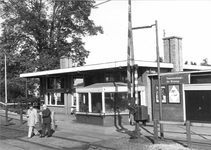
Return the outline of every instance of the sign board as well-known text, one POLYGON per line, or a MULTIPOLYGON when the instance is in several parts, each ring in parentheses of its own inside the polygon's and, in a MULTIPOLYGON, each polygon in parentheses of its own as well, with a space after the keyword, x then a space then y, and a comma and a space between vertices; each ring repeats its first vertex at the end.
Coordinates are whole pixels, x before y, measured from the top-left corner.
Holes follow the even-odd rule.
POLYGON ((161 76, 161 84, 189 84, 190 82, 189 74, 174 74, 176 75, 171 75, 161 76))
POLYGON ((179 85, 173 85, 169 86, 169 103, 180 103, 180 98, 179 85))

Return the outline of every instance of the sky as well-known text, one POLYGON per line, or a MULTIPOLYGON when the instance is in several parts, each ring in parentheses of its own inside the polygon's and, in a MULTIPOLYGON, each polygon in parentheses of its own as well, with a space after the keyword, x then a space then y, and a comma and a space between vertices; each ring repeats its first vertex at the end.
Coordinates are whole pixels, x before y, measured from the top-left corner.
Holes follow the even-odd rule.
MULTIPOLYGON (((207 57, 208 61, 211 65, 211 19, 211 0, 163 0, 132 0, 132 27, 137 27, 151 25, 157 20, 158 24, 159 46, 160 56, 163 57, 163 43, 164 29, 165 31, 165 37, 174 36, 182 37, 183 60, 196 62, 198 66, 207 57)), ((101 63, 126 60, 127 59, 128 31, 128 0, 112 0, 103 4, 99 5, 97 9, 92 10, 90 19, 94 20, 94 23, 103 27, 104 34, 99 34, 96 36, 86 37, 83 39, 85 43, 85 48, 90 51, 90 55, 86 60, 86 65, 101 63)), ((155 27, 148 29, 133 30, 133 39, 135 60, 152 61, 156 61, 156 42, 155 27)), ((105 0, 96 0, 96 4, 97 4, 107 1, 105 0)))
MULTIPOLYGON (((211 63, 211 25, 211 21, 210 17, 211 13, 211 1, 191 0, 184 1, 174 0, 175 1, 159 0, 132 0, 132 27, 137 27, 151 25, 157 20, 158 24, 159 46, 160 56, 163 57, 163 45, 164 29, 165 31, 165 37, 174 36, 182 37, 183 61, 191 61, 196 62, 198 66, 205 58, 208 58, 208 63, 211 63)), ((104 30, 104 34, 99 34, 95 36, 83 38, 86 43, 85 48, 90 51, 90 55, 86 60, 86 64, 94 64, 108 62, 126 60, 127 56, 127 43, 128 37, 127 33, 128 29, 128 0, 113 0, 98 6, 98 9, 93 10, 90 19, 93 19, 96 25, 101 25, 104 30)), ((135 60, 152 61, 156 61, 156 40, 155 27, 147 29, 133 30, 133 37, 135 60)), ((103 0, 96 0, 97 4, 103 2, 103 0)))

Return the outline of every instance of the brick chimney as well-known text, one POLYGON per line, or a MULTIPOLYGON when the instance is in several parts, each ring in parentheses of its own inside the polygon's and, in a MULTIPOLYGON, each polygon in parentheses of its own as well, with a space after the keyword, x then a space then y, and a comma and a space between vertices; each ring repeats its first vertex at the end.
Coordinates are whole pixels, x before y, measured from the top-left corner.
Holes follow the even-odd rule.
POLYGON ((60 69, 69 68, 73 67, 72 66, 72 58, 71 57, 63 56, 60 58, 60 69))
POLYGON ((170 36, 172 37, 167 37, 163 38, 164 46, 164 62, 169 63, 173 63, 174 67, 172 70, 172 72, 173 72, 183 71, 183 61, 182 44, 182 38, 180 37, 174 36, 170 36))

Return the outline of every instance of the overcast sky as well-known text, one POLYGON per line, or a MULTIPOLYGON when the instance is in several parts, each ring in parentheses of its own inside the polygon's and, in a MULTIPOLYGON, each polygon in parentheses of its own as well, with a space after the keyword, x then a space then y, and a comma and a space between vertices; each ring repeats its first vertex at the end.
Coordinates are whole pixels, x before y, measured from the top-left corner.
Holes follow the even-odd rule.
MULTIPOLYGON (((198 65, 204 58, 208 58, 209 63, 211 63, 211 21, 210 17, 211 13, 211 1, 195 1, 191 0, 187 1, 160 1, 156 0, 152 1, 132 0, 132 25, 133 27, 150 25, 155 23, 156 19, 158 23, 159 43, 160 55, 163 56, 163 30, 165 30, 165 36, 177 36, 182 37, 183 53, 184 62, 187 60, 196 62, 198 65)), ((126 60, 127 54, 127 40, 128 18, 128 0, 111 0, 110 2, 100 5, 98 9, 92 11, 91 19, 93 19, 96 24, 102 26, 104 30, 104 34, 96 36, 85 38, 86 44, 86 48, 90 51, 90 55, 87 60, 86 58, 87 64, 92 64, 104 62, 109 62, 113 61, 126 60)), ((134 30, 133 35, 135 58, 137 60, 156 61, 155 32, 155 27, 148 29, 134 30)), ((97 0, 97 4, 103 1, 101 0, 97 0)))

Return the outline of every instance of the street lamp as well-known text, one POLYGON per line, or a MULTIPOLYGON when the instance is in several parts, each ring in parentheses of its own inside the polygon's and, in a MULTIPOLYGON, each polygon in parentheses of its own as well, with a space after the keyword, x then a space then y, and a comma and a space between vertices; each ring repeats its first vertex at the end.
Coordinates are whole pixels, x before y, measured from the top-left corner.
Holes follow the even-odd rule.
MULTIPOLYGON (((135 27, 131 29, 133 30, 142 29, 149 28, 153 28, 151 27, 155 26, 156 38, 156 49, 157 63, 157 67, 158 83, 158 91, 159 107, 159 120, 162 120, 162 102, 161 93, 161 89, 160 74, 160 56, 159 51, 158 36, 158 29, 157 20, 154 22, 156 23, 149 26, 135 27)), ((160 124, 160 133, 162 139, 163 136, 163 126, 164 125, 160 124)))

